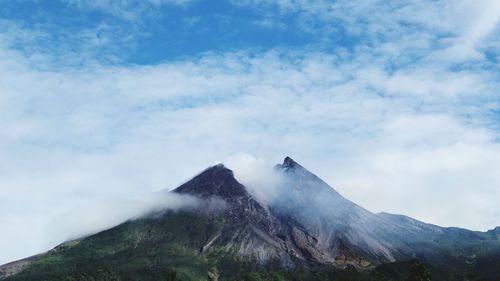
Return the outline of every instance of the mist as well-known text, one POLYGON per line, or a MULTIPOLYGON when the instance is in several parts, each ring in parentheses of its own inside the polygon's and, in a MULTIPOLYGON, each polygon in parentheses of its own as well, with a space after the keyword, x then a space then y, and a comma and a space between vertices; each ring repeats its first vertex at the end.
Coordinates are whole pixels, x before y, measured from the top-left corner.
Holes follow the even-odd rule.
POLYGON ((259 158, 247 153, 238 153, 224 160, 223 162, 228 168, 232 170, 236 179, 247 188, 248 192, 250 193, 259 200, 264 202, 267 204, 272 204, 284 190, 286 179, 283 174, 275 169, 276 163, 271 162, 263 158, 259 158))
POLYGON ((314 171, 303 170, 299 168, 294 170, 293 176, 281 169, 277 169, 275 165, 263 158, 258 158, 250 154, 244 153, 238 153, 228 158, 224 162, 228 167, 233 170, 235 177, 239 182, 246 186, 248 191, 259 200, 278 212, 285 213, 292 213, 297 214, 302 217, 311 219, 320 216, 325 218, 329 218, 337 216, 338 220, 342 215, 340 214, 354 211, 359 212, 362 208, 355 203, 347 200, 326 182, 314 175, 314 171), (304 205, 304 201, 309 203, 304 205))
POLYGON ((162 191, 164 192, 148 193, 135 198, 109 198, 102 200, 89 202, 66 211, 53 218, 47 226, 45 236, 46 234, 47 247, 52 247, 63 242, 82 238, 116 226, 126 221, 136 219, 164 211, 174 211, 184 209, 191 209, 198 205, 199 200, 191 196, 162 191))

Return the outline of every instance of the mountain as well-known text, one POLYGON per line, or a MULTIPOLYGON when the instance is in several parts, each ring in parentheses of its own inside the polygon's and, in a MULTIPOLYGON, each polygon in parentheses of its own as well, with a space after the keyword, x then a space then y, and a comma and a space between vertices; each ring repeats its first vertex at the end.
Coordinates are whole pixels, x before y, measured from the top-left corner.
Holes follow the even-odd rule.
POLYGON ((197 205, 188 209, 158 211, 138 220, 132 220, 97 234, 63 244, 48 252, 23 260, 0 266, 0 276, 8 280, 338 280, 500 280, 500 227, 483 233, 457 228, 446 228, 424 223, 406 216, 371 212, 346 199, 321 179, 287 156, 282 164, 276 165, 273 173, 280 179, 270 195, 253 187, 246 187, 236 180, 232 171, 221 164, 208 168, 170 193, 197 198, 197 205))

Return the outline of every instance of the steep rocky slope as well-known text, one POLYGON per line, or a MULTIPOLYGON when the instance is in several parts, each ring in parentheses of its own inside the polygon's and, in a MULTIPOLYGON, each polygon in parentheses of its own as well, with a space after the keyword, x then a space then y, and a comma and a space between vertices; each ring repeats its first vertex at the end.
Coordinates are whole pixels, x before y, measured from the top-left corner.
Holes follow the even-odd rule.
POLYGON ((445 228, 424 223, 405 216, 384 213, 374 214, 346 199, 326 183, 287 156, 282 164, 275 166, 275 173, 281 179, 272 196, 260 196, 237 181, 232 171, 222 165, 210 167, 171 192, 197 197, 200 204, 188 210, 157 212, 138 220, 128 222, 108 230, 75 242, 66 243, 45 254, 9 264, 0 267, 0 278, 9 276, 9 280, 119 280, 182 280, 218 279, 223 280, 241 280, 257 272, 266 276, 277 273, 274 279, 293 277, 290 273, 302 274, 302 280, 328 278, 334 276, 348 276, 349 280, 401 280, 402 276, 419 274, 425 277, 430 274, 428 268, 441 280, 473 280, 474 276, 499 278, 500 231, 496 229, 485 233, 456 228, 445 228))

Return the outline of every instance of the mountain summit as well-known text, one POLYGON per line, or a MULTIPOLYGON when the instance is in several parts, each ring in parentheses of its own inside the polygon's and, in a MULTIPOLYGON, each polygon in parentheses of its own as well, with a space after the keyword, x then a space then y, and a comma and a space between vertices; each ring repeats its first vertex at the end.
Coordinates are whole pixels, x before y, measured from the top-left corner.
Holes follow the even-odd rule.
POLYGON ((227 168, 223 164, 219 164, 206 169, 189 181, 175 189, 175 192, 182 194, 189 194, 204 198, 215 196, 229 200, 236 197, 244 197, 249 196, 246 188, 235 179, 233 171, 227 168))
POLYGON ((283 168, 290 168, 299 167, 304 168, 301 166, 290 157, 288 156, 284 158, 283 164, 279 165, 280 166, 283 168))
POLYGON ((435 268, 440 280, 464 280, 465 276, 500 277, 500 272, 491 261, 500 262, 500 233, 496 230, 483 233, 456 228, 445 228, 424 223, 405 216, 385 213, 374 214, 345 198, 325 182, 288 156, 282 163, 275 166, 275 171, 282 180, 277 188, 278 196, 265 200, 255 198, 249 190, 235 178, 233 172, 222 164, 208 168, 171 192, 183 196, 197 197, 199 204, 190 210, 166 211, 128 222, 92 236, 64 244, 47 253, 0 267, 0 275, 10 280, 91 280, 153 280, 201 280, 236 280, 249 279, 250 273, 276 271, 286 277, 292 272, 302 272, 307 280, 327 272, 341 272, 369 278, 348 280, 404 280, 397 274, 419 270, 422 280, 428 280, 423 262, 435 268))

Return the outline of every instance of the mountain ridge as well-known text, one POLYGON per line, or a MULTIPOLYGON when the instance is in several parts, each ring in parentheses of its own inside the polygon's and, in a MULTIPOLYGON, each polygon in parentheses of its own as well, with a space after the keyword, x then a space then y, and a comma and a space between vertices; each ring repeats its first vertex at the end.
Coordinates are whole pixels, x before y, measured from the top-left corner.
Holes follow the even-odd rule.
MULTIPOLYGON (((405 262, 415 259, 439 268, 450 268, 463 274, 473 273, 477 265, 486 264, 480 260, 484 252, 495 257, 500 251, 500 226, 489 232, 478 232, 457 228, 446 228, 425 223, 406 216, 386 213, 373 213, 348 200, 318 177, 287 156, 282 163, 275 166, 274 170, 284 179, 278 196, 266 202, 253 196, 249 190, 235 178, 233 171, 221 164, 209 167, 185 183, 170 192, 197 197, 201 203, 188 213, 166 212, 160 216, 149 217, 136 221, 131 221, 98 234, 81 239, 82 243, 64 244, 45 254, 32 259, 15 262, 0 266, 0 277, 22 276, 48 259, 59 257, 62 263, 71 263, 68 256, 77 255, 90 241, 99 240, 110 235, 113 242, 100 242, 90 247, 97 253, 103 251, 96 247, 119 247, 119 251, 134 251, 129 245, 143 245, 145 254, 158 251, 153 248, 159 243, 176 244, 181 243, 195 260, 199 258, 221 260, 230 257, 254 268, 266 268, 270 266, 287 271, 304 270, 308 272, 322 272, 336 269, 374 272, 385 264, 405 262), (162 221, 174 221, 189 233, 189 239, 174 230, 162 227, 162 221)), ((214 266, 224 272, 224 265, 216 262, 214 266)))

